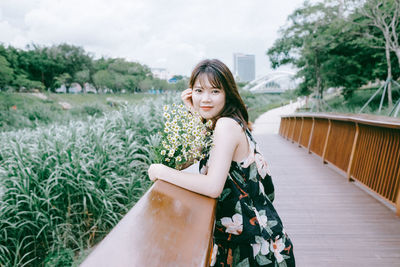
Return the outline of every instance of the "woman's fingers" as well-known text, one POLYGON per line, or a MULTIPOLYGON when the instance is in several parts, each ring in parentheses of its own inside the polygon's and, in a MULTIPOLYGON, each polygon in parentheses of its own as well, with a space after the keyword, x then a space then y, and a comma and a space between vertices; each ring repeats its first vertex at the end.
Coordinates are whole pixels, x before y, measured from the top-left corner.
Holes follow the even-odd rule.
POLYGON ((192 100, 192 90, 193 89, 189 88, 185 90, 181 93, 181 98, 187 108, 188 108, 191 112, 193 107, 192 100))

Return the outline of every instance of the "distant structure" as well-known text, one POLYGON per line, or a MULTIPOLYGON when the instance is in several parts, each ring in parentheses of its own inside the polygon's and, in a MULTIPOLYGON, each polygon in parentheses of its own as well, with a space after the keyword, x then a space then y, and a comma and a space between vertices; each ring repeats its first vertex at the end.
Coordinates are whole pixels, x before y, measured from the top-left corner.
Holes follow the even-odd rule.
POLYGON ((243 89, 256 93, 280 94, 287 90, 291 90, 296 89, 301 80, 295 78, 295 72, 289 71, 273 71, 268 73, 263 76, 249 82, 243 89))
POLYGON ((157 78, 164 80, 168 80, 170 77, 170 75, 166 68, 151 68, 151 71, 154 77, 157 78))
POLYGON ((240 53, 234 53, 233 55, 234 67, 234 75, 237 80, 241 82, 246 82, 251 81, 255 79, 255 55, 251 55, 240 53))

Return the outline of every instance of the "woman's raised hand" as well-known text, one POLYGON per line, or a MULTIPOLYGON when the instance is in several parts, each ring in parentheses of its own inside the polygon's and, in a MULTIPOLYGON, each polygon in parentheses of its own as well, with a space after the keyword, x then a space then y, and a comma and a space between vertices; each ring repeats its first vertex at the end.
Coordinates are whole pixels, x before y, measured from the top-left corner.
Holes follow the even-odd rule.
POLYGON ((194 112, 192 100, 192 88, 189 88, 185 90, 181 93, 181 98, 186 107, 190 112, 194 112))

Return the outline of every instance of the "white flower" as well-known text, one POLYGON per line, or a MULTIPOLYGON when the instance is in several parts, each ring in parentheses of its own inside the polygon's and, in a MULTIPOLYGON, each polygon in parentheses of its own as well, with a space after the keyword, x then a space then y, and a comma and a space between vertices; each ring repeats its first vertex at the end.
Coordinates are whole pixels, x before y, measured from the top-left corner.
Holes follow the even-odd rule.
POLYGON ((166 158, 165 160, 166 162, 170 162, 170 158, 166 158))
POLYGON ((282 262, 283 260, 283 256, 279 253, 284 250, 285 246, 282 240, 282 238, 278 239, 276 239, 274 243, 273 241, 270 245, 270 249, 272 253, 273 251, 275 258, 276 258, 278 263, 282 262))
POLYGON ((176 157, 177 162, 178 162, 182 161, 182 157, 181 156, 177 156, 177 159, 176 157))
POLYGON ((168 105, 164 105, 163 109, 165 110, 163 111, 168 111, 168 107, 169 109, 168 105))
POLYGON ((265 196, 266 196, 264 187, 262 183, 261 182, 260 180, 259 183, 259 194, 261 194, 265 196))
POLYGON ((227 217, 225 217, 221 218, 221 221, 222 225, 226 227, 226 232, 229 233, 237 235, 239 235, 242 233, 243 229, 243 221, 242 215, 241 215, 237 213, 236 214, 231 217, 233 218, 227 217))
POLYGON ((269 173, 268 166, 265 160, 261 154, 257 153, 256 153, 254 158, 256 163, 257 169, 258 172, 261 177, 261 178, 265 178, 266 174, 269 173))
POLYGON ((262 255, 267 255, 269 251, 268 249, 270 244, 263 238, 260 236, 256 236, 255 239, 256 243, 251 245, 253 249, 253 257, 256 257, 260 251, 262 255))
POLYGON ((166 150, 162 150, 160 154, 164 156, 165 154, 166 156, 166 150))
POLYGON ((253 207, 253 210, 255 213, 257 220, 259 223, 260 227, 265 228, 267 227, 267 223, 268 219, 266 215, 265 217, 265 214, 260 215, 260 214, 255 207, 254 209, 253 207))

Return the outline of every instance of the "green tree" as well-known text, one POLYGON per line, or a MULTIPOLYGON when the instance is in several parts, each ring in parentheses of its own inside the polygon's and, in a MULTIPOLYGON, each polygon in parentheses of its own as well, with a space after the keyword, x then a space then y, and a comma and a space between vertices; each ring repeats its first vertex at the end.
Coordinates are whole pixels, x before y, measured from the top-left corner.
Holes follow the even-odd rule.
POLYGON ((71 85, 73 81, 72 78, 69 73, 64 73, 60 75, 56 77, 55 76, 55 81, 54 85, 58 87, 65 85, 66 89, 66 93, 69 93, 69 90, 71 85))
POLYGON ((85 83, 89 83, 91 80, 90 70, 88 69, 83 69, 85 70, 81 70, 75 73, 73 79, 74 81, 80 84, 83 89, 83 93, 86 93, 85 88, 85 83))
POLYGON ((9 63, 5 57, 0 55, 0 90, 6 86, 7 85, 9 85, 13 77, 13 69, 11 68, 9 63))
POLYGON ((274 68, 287 64, 292 64, 300 69, 296 76, 303 78, 303 82, 300 86, 302 94, 307 94, 312 87, 314 92, 319 99, 323 99, 323 91, 326 85, 323 76, 323 64, 327 59, 329 52, 329 46, 334 42, 335 38, 331 32, 331 25, 337 23, 341 18, 338 14, 340 9, 338 5, 328 7, 323 3, 311 4, 306 1, 302 7, 295 10, 289 17, 289 26, 281 30, 281 36, 267 52, 273 67, 274 68))
MULTIPOLYGON (((363 4, 357 11, 362 18, 360 24, 363 29, 364 37, 368 39, 372 42, 371 46, 380 49, 384 49, 387 66, 387 82, 393 79, 392 67, 391 52, 394 52, 398 60, 398 66, 400 69, 400 42, 398 33, 400 29, 399 27, 400 15, 400 0, 370 0, 364 1, 358 1, 363 4), (378 30, 380 34, 376 34, 376 30, 378 30)), ((392 107, 392 85, 390 81, 387 90, 389 107, 392 107)))
POLYGON ((98 70, 93 76, 93 81, 95 85, 98 92, 99 92, 99 90, 111 89, 113 87, 114 83, 114 78, 112 74, 109 71, 105 70, 98 70))

